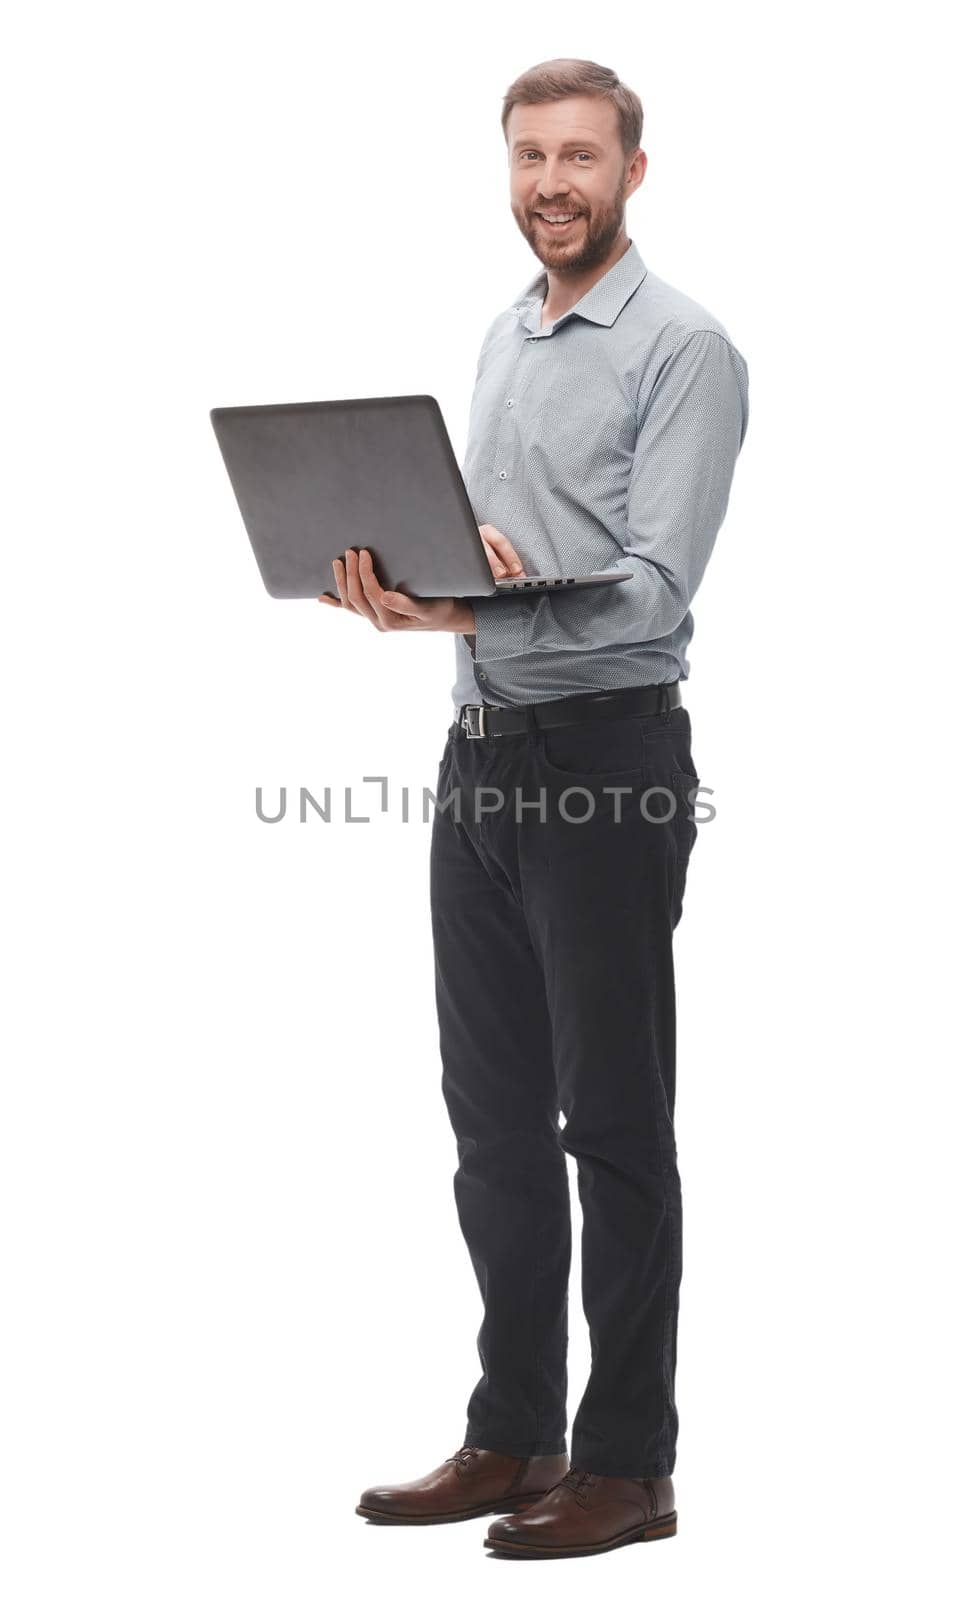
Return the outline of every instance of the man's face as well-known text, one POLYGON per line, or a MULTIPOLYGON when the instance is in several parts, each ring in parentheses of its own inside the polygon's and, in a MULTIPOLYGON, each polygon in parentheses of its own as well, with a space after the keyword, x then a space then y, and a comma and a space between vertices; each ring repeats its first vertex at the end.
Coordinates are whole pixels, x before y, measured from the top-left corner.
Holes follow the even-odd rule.
POLYGON ((580 274, 604 262, 624 225, 625 200, 642 182, 647 158, 639 149, 629 161, 623 151, 615 108, 609 101, 595 97, 575 96, 559 101, 513 107, 507 123, 511 208, 518 226, 538 258, 557 275, 580 274), (540 213, 576 216, 564 227, 544 220, 540 213))

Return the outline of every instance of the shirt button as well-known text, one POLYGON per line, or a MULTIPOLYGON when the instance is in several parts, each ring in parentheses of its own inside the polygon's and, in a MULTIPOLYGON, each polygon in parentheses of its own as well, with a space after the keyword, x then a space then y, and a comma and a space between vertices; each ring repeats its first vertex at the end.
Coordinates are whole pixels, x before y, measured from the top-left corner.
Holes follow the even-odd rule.
POLYGON ((536 342, 536 336, 528 336, 527 342, 536 342))
POLYGON ((507 473, 504 469, 499 472, 499 478, 503 480, 507 478, 507 473))
POLYGON ((480 679, 485 679, 487 678, 487 674, 483 671, 482 670, 479 674, 480 679))
POLYGON ((512 407, 514 404, 514 398, 509 398, 506 402, 508 407, 512 407))

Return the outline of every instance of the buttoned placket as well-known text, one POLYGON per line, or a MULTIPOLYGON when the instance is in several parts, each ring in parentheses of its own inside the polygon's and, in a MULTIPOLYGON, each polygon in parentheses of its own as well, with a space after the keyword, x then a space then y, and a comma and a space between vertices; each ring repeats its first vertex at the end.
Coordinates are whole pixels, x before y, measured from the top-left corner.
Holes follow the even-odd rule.
MULTIPOLYGON (((523 373, 522 361, 527 353, 526 348, 553 334, 560 324, 557 320, 551 327, 536 334, 529 333, 519 343, 514 369, 507 383, 507 393, 503 395, 502 418, 495 443, 494 462, 495 475, 499 481, 506 482, 513 473, 517 464, 517 429, 514 425, 523 373)), ((522 325, 526 327, 532 326, 527 320, 522 319, 522 325)))
MULTIPOLYGON (((551 326, 534 333, 530 331, 519 342, 514 368, 507 384, 508 393, 503 396, 502 415, 495 443, 494 473, 498 482, 508 482, 517 464, 518 439, 516 422, 518 401, 524 370, 521 364, 525 356, 529 354, 528 347, 552 336, 568 317, 568 312, 564 317, 556 320, 551 326)), ((530 316, 541 316, 542 301, 534 309, 529 305, 520 321, 523 327, 531 329, 530 316)), ((487 673, 476 664, 473 667, 474 676, 479 683, 487 681, 487 673)), ((517 312, 523 309, 518 303, 513 309, 517 312)))
MULTIPOLYGON (((503 396, 502 415, 495 446, 494 469, 496 478, 501 482, 507 482, 517 463, 517 445, 516 407, 518 400, 517 390, 521 387, 519 380, 522 359, 527 353, 527 345, 537 342, 537 336, 529 336, 519 342, 514 369, 509 378, 507 386, 509 393, 503 396)), ((487 681, 487 673, 476 665, 474 671, 477 681, 487 681)))

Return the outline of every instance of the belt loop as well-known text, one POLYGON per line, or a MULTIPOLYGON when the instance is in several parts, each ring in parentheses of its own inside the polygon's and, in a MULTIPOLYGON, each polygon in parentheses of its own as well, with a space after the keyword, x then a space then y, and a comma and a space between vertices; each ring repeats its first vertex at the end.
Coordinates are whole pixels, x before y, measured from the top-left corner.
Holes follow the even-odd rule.
POLYGON ((671 714, 671 708, 669 702, 668 684, 663 683, 659 685, 659 697, 658 708, 661 712, 663 722, 667 722, 671 714))

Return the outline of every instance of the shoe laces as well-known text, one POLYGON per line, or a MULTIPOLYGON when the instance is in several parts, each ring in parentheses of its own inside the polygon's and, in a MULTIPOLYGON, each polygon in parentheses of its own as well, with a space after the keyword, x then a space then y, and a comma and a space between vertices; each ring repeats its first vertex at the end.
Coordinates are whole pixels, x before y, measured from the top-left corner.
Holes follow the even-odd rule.
POLYGON ((597 1475, 589 1471, 575 1468, 570 1468, 557 1486, 571 1490, 578 1503, 584 1508, 586 1504, 584 1493, 585 1488, 591 1486, 596 1480, 597 1475))
POLYGON ((456 1473, 460 1474, 469 1463, 478 1453, 479 1447, 469 1446, 462 1446, 452 1455, 445 1459, 456 1464, 456 1473))

